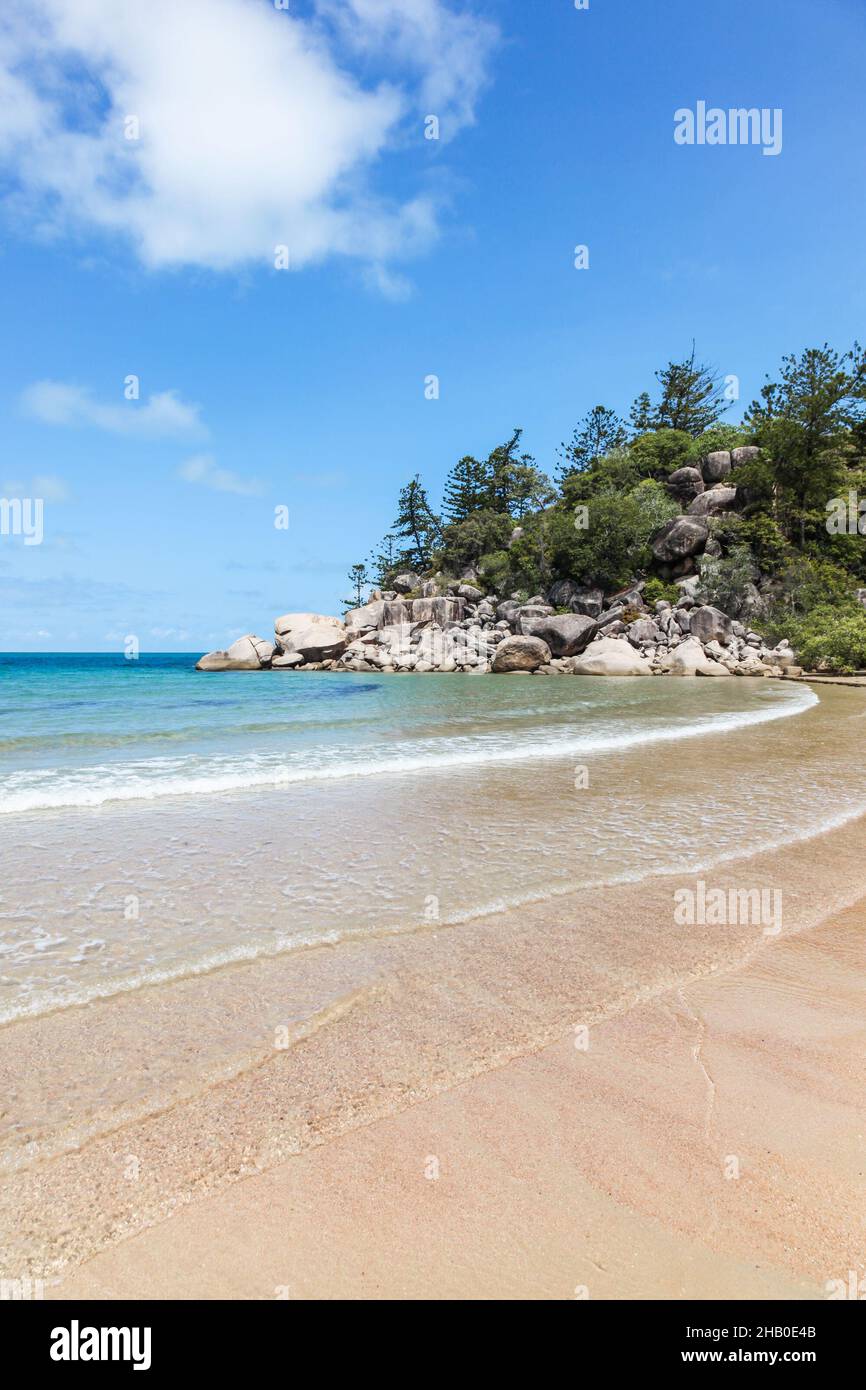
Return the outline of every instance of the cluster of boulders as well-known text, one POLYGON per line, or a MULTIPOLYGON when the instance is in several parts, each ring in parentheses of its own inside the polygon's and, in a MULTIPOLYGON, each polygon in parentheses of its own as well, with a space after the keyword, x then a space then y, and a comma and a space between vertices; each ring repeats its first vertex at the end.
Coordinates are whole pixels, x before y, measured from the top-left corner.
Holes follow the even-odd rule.
POLYGON ((196 665, 200 670, 328 670, 393 674, 408 673, 636 675, 778 676, 802 673, 787 642, 769 650, 760 635, 695 598, 696 577, 679 581, 681 596, 675 604, 660 599, 650 609, 642 599, 643 583, 612 596, 567 580, 557 582, 548 593, 522 601, 518 595, 502 601, 469 582, 445 583, 410 574, 397 576, 390 591, 374 593, 369 603, 348 612, 344 620, 308 613, 291 613, 277 619, 273 643, 249 634, 224 651, 208 653, 196 665))
POLYGON ((719 553, 711 534, 709 519, 732 510, 736 505, 742 489, 737 482, 737 468, 758 459, 760 451, 756 446, 743 446, 730 451, 715 451, 703 456, 698 467, 683 467, 672 473, 667 480, 667 487, 672 496, 684 509, 684 514, 665 524, 656 534, 652 542, 653 553, 662 577, 673 581, 696 573, 700 555, 719 553))

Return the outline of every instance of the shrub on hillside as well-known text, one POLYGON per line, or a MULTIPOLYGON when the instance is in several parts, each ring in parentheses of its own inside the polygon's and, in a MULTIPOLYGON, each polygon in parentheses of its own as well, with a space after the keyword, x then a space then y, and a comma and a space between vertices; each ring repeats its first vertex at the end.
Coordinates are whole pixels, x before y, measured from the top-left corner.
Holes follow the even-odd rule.
POLYGON ((858 605, 841 610, 827 605, 812 610, 802 619, 789 621, 786 633, 803 666, 809 669, 848 674, 866 667, 866 611, 858 605))

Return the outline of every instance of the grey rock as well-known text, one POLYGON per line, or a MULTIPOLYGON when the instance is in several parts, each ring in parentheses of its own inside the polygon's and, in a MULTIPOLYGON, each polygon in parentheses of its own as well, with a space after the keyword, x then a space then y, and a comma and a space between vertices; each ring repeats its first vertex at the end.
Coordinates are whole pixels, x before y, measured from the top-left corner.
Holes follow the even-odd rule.
POLYGON ((687 514, 691 516, 716 515, 728 510, 734 506, 737 496, 737 487, 716 485, 696 497, 687 508, 687 514))
POLYGON ((577 675, 613 676, 652 676, 652 668, 649 661, 633 649, 629 642, 606 637, 594 640, 583 654, 573 661, 573 672, 577 675))
POLYGON ((658 561, 665 564, 675 563, 699 553, 704 549, 709 535, 709 529, 705 520, 696 517, 682 516, 665 523, 655 535, 652 541, 653 554, 658 561))
POLYGON ((674 471, 666 481, 666 486, 673 496, 684 506, 704 491, 705 483, 700 470, 693 467, 684 467, 674 471))
POLYGON ((394 590, 399 594, 405 594, 418 588, 421 582, 421 577, 414 572, 407 571, 399 574, 392 579, 391 583, 394 590))
POLYGON ((719 609, 711 605, 703 605, 692 610, 690 616, 690 630, 692 635, 705 644, 715 640, 725 646, 729 645, 732 635, 732 620, 719 609))
POLYGON ((597 621, 583 614, 547 616, 534 622, 528 635, 539 637, 545 642, 556 657, 564 658, 576 656, 583 651, 595 635, 598 629, 597 621))
POLYGON ((760 456, 760 448, 756 446, 740 446, 732 451, 731 458, 733 467, 736 467, 742 464, 756 461, 760 456))
POLYGON ((658 625, 650 618, 636 620, 627 626, 627 638, 631 644, 637 646, 644 644, 658 644, 662 637, 662 633, 658 625))
POLYGON ((700 469, 705 484, 714 484, 722 481, 731 470, 732 462, 731 453, 727 451, 715 451, 707 454, 701 461, 700 469))
POLYGON ((497 674, 536 670, 540 666, 549 664, 551 657, 550 649, 544 641, 535 636, 523 635, 508 638, 499 644, 492 666, 493 672, 497 674))

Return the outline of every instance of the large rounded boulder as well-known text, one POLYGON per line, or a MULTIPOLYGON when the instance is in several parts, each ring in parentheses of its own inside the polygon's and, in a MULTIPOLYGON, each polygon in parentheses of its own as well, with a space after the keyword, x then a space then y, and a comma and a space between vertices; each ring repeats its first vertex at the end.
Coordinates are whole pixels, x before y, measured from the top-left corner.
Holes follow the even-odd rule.
POLYGON ((545 643, 556 657, 569 657, 577 655, 585 649, 598 630, 598 623, 592 618, 578 614, 547 616, 534 620, 528 630, 527 635, 538 637, 545 643))
POLYGON ((341 621, 333 617, 307 613, 293 613, 284 615, 276 620, 275 630, 279 645, 286 651, 300 653, 306 662, 318 662, 334 659, 342 655, 350 639, 350 635, 341 621))
POLYGON ((691 636, 674 648, 668 659, 669 674, 673 676, 685 676, 726 677, 732 674, 727 667, 709 657, 705 652, 701 642, 691 636))
POLYGON ((668 478, 666 484, 667 488, 681 505, 686 505, 704 491, 705 484, 700 470, 693 467, 684 467, 674 471, 668 478))
POLYGON ((574 660, 572 667, 574 675, 611 676, 652 676, 652 669, 648 660, 635 651, 629 642, 612 638, 598 638, 591 643, 582 655, 574 660))
POLYGON ((730 451, 714 451, 708 453, 701 461, 701 471, 704 482, 709 486, 721 482, 730 473, 732 465, 732 457, 730 451))
POLYGON ((737 498, 737 490, 736 486, 715 485, 696 497, 687 508, 687 515, 696 516, 719 515, 733 507, 737 498))
POLYGON ((379 627, 382 621, 385 606, 384 601, 377 600, 348 611, 345 616, 345 624, 347 628, 356 632, 373 630, 379 627))
POLYGON ((652 549, 656 560, 664 564, 675 564, 702 552, 709 537, 709 528, 707 522, 701 518, 689 516, 680 516, 664 524, 652 539, 652 549))
POLYGON ((710 604, 691 609, 689 624, 690 634, 704 644, 714 640, 727 647, 731 639, 733 628, 732 620, 722 611, 710 604))
POLYGON ((508 637, 498 645, 492 666, 492 671, 497 674, 533 671, 551 662, 551 653, 547 644, 539 637, 529 635, 508 637))
POLYGON ((275 645, 252 634, 248 634, 234 641, 227 649, 213 651, 203 656, 196 664, 196 669, 204 671, 259 670, 270 665, 275 651, 275 645))

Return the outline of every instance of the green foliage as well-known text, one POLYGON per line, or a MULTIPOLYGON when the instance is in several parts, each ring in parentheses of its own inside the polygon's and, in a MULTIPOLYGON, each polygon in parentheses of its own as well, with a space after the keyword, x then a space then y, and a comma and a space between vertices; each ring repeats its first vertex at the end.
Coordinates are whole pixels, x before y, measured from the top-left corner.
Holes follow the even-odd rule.
POLYGON ((639 470, 632 449, 619 449, 601 460, 594 466, 583 473, 572 473, 563 477, 561 488, 561 501, 564 506, 570 508, 587 501, 594 496, 608 492, 627 492, 639 483, 643 476, 639 470))
POLYGON ((388 588, 388 581, 399 569, 400 550, 398 544, 398 539, 393 533, 389 533, 383 540, 378 551, 373 551, 368 558, 368 563, 371 568, 371 581, 381 588, 388 588))
POLYGON ((343 606, 347 609, 361 606, 364 602, 364 592, 370 581, 366 565, 362 563, 358 563, 351 566, 348 576, 352 589, 352 598, 343 601, 343 606))
POLYGON ((731 470, 730 482, 738 488, 737 502, 746 515, 758 512, 772 513, 775 509, 776 491, 774 474, 768 459, 763 456, 755 460, 739 464, 731 470))
POLYGON ((696 362, 694 343, 690 356, 681 362, 669 362, 667 366, 655 374, 662 391, 652 419, 654 428, 681 431, 696 438, 714 426, 730 406, 717 374, 705 364, 696 362))
POLYGON ((742 519, 739 531, 741 542, 749 548, 759 569, 763 572, 769 574, 778 572, 791 555, 791 548, 778 525, 770 516, 759 513, 751 517, 747 516, 742 519))
POLYGON ((571 578, 587 584, 596 584, 608 590, 622 588, 630 582, 636 572, 645 571, 651 563, 650 539, 656 530, 680 511, 661 485, 646 479, 625 494, 603 493, 591 499, 588 505, 588 526, 585 530, 575 526, 575 515, 561 506, 548 513, 548 536, 547 557, 551 579, 571 578))
POLYGON ((462 458, 454 465, 447 478, 443 495, 442 511, 445 519, 450 523, 463 521, 474 512, 486 506, 489 494, 489 482, 486 464, 468 455, 462 458))
POLYGON ((418 475, 400 493, 397 521, 370 564, 365 580, 385 586, 399 567, 428 572, 433 562, 451 576, 476 566, 490 591, 536 593, 563 577, 615 591, 644 576, 647 601, 676 601, 679 590, 653 575, 652 536, 659 526, 681 512, 664 485, 673 471, 698 464, 705 454, 755 442, 761 451, 755 459, 735 466, 730 481, 737 489, 735 510, 708 519, 713 543, 702 562, 702 596, 734 615, 746 617, 759 601, 779 636, 802 625, 811 612, 849 614, 843 635, 850 648, 861 614, 851 608, 854 588, 866 585, 866 535, 847 525, 829 526, 827 508, 832 499, 866 499, 866 352, 857 344, 842 354, 823 346, 784 358, 775 380, 767 382, 740 425, 722 421, 729 402, 714 372, 691 355, 656 372, 657 390, 640 394, 631 409, 629 429, 615 411, 600 404, 587 412, 560 453, 559 492, 523 448, 520 428, 482 459, 466 454, 449 470, 443 498, 444 523, 434 512, 418 475), (522 534, 511 541, 516 522, 522 534))
POLYGON ((806 543, 808 510, 823 511, 826 502, 841 490, 852 445, 851 432, 860 429, 866 421, 866 352, 856 343, 843 355, 825 345, 783 358, 779 382, 766 381, 758 400, 751 404, 746 420, 769 460, 779 492, 778 517, 790 539, 797 539, 802 548, 806 543))
POLYGON ((477 511, 460 521, 444 527, 441 545, 436 556, 439 565, 446 573, 458 575, 469 565, 476 565, 482 556, 503 550, 507 546, 514 524, 510 516, 486 508, 477 511))
POLYGON ((583 473, 615 450, 623 448, 627 442, 628 437, 625 425, 615 412, 601 405, 597 405, 584 418, 574 432, 570 444, 561 446, 561 460, 557 476, 562 480, 575 473, 583 473))
POLYGON ((744 427, 730 424, 717 424, 705 431, 691 442, 688 463, 695 467, 706 454, 718 451, 729 451, 751 442, 750 432, 744 427))
POLYGON ((657 577, 653 576, 646 582, 643 592, 644 602, 651 608, 656 601, 666 601, 674 605, 682 595, 680 589, 674 583, 666 583, 657 577))
POLYGON ((663 428, 653 433, 644 435, 634 441, 629 451, 629 458, 639 477, 664 480, 674 471, 691 463, 693 442, 691 436, 684 431, 668 428, 663 428))
POLYGON ((509 580, 511 561, 508 550, 503 549, 482 555, 478 561, 477 568, 488 590, 500 594, 504 592, 509 580))
POLYGON ((789 617, 799 618, 811 610, 831 605, 841 609, 854 603, 850 576, 841 568, 822 558, 792 552, 791 557, 779 576, 776 584, 777 598, 772 617, 776 622, 789 617))
POLYGON ((758 577, 751 552, 745 544, 736 544, 726 556, 703 561, 697 596, 701 602, 714 605, 733 618, 747 615, 753 603, 755 581, 758 577))
POLYGON ((423 571, 429 566, 434 543, 441 537, 441 521, 432 511, 426 491, 421 483, 420 475, 416 475, 400 492, 398 499, 398 514, 392 528, 396 539, 409 542, 399 552, 398 563, 423 571))
POLYGON ((785 633, 798 655, 801 664, 808 669, 848 674, 866 667, 866 610, 857 605, 840 609, 827 604, 813 609, 804 617, 789 622, 785 633))

